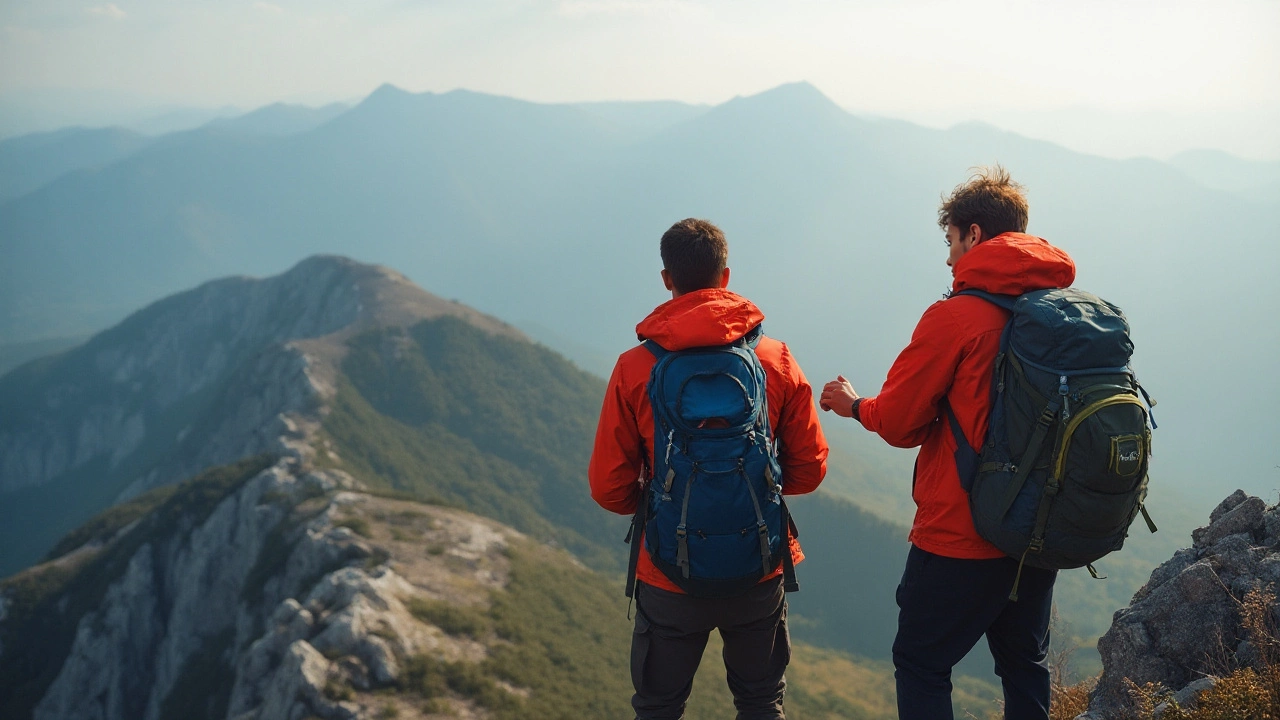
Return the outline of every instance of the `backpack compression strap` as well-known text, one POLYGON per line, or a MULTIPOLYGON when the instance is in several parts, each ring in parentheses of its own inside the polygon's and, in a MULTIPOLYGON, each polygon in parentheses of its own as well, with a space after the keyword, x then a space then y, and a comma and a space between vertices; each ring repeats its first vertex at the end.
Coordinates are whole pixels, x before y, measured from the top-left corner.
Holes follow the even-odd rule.
POLYGON ((633 516, 632 521, 624 541, 630 545, 627 576, 625 587, 625 595, 633 599, 640 551, 642 543, 641 539, 647 519, 648 509, 647 489, 642 489, 636 510, 633 516))
POLYGON ((798 538, 798 532, 792 519, 788 508, 784 500, 780 497, 783 517, 782 560, 784 592, 790 593, 799 591, 799 586, 795 571, 794 562, 790 549, 790 538, 794 537, 798 538))

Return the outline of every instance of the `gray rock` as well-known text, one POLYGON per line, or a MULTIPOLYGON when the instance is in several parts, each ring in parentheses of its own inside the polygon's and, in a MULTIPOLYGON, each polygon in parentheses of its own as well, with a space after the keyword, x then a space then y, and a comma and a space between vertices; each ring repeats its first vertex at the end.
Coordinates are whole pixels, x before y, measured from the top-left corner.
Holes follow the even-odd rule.
POLYGON ((1267 505, 1259 498, 1250 497, 1223 514, 1206 528, 1198 529, 1193 535, 1194 542, 1200 546, 1212 546, 1224 537, 1239 533, 1261 536, 1264 531, 1264 513, 1267 505))
POLYGON ((1198 698, 1201 694, 1215 686, 1217 682, 1217 678, 1209 676, 1191 682, 1172 696, 1169 701, 1162 702, 1154 709, 1153 716, 1154 720, 1159 720, 1170 708, 1174 704, 1183 709, 1195 709, 1198 698))
POLYGON ((333 704, 324 697, 323 690, 329 680, 329 663, 322 654, 304 640, 298 640, 288 646, 280 666, 267 686, 258 717, 263 718, 301 718, 312 713, 327 718, 333 716, 333 704))
POLYGON ((1237 491, 1213 510, 1210 524, 1194 532, 1195 546, 1181 550, 1154 571, 1147 584, 1135 594, 1130 606, 1116 612, 1111 628, 1099 639, 1098 646, 1104 669, 1082 720, 1110 720, 1132 716, 1129 697, 1125 689, 1126 679, 1140 685, 1151 682, 1176 690, 1174 698, 1183 707, 1212 683, 1211 674, 1222 669, 1222 662, 1234 662, 1236 667, 1248 665, 1256 654, 1241 625, 1240 602, 1248 592, 1280 580, 1280 555, 1275 531, 1280 531, 1280 523, 1268 522, 1276 516, 1276 508, 1269 508, 1259 499, 1237 491))
POLYGON ((1133 600, 1136 602, 1150 594, 1153 589, 1162 585, 1182 572, 1189 566, 1198 560, 1198 552, 1191 548, 1185 548, 1176 552, 1174 556, 1157 567, 1152 573, 1147 583, 1135 593, 1133 600))
POLYGON ((1235 508, 1245 501, 1249 497, 1242 489, 1238 489, 1217 505, 1210 513, 1210 525, 1216 523, 1221 517, 1235 508))

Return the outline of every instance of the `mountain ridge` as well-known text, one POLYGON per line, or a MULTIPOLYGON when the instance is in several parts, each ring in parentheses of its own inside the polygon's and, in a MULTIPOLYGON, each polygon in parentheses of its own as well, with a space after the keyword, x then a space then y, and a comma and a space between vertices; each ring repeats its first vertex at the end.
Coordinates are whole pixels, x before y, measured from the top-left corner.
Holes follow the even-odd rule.
MULTIPOLYGON (((400 326, 442 316, 457 317, 485 331, 523 340, 523 334, 504 322, 425 292, 394 271, 333 256, 318 256, 301 262, 290 271, 267 281, 245 277, 216 280, 155 303, 75 349, 49 359, 29 363, 0 378, 0 393, 8 409, 0 423, 0 493, 12 493, 85 472, 105 474, 96 484, 122 498, 258 452, 285 450, 270 429, 296 436, 321 422, 316 410, 332 392, 347 338, 370 327, 400 326), (227 388, 244 381, 259 387, 231 403, 227 388)), ((0 524, 47 536, 22 522, 21 502, 0 510, 10 522, 0 524)), ((5 574, 15 568, 12 548, 25 545, 12 536, 2 557, 5 574)), ((56 525, 62 531, 86 516, 83 509, 56 525)), ((306 442, 294 443, 298 452, 306 451, 306 442)))

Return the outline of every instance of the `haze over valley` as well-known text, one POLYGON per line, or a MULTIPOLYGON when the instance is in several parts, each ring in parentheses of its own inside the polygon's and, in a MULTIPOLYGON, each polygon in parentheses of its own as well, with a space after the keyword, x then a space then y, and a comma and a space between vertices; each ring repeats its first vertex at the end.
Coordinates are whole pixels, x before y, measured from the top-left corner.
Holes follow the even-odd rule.
MULTIPOLYGON (((335 474, 322 482, 278 465, 270 481, 234 476, 273 499, 243 496, 235 483, 198 497, 279 505, 280 533, 331 532, 349 511, 326 504, 329 525, 307 525, 316 500, 297 488, 320 482, 330 503, 340 487, 469 511, 577 557, 601 589, 619 574, 625 521, 595 507, 587 493, 584 468, 605 378, 618 354, 635 344, 634 324, 664 299, 656 240, 674 220, 693 215, 719 222, 730 239, 731 286, 764 309, 766 332, 787 342, 815 386, 841 373, 872 394, 924 308, 950 286, 941 233, 935 223, 937 200, 977 164, 1000 162, 1030 189, 1031 231, 1068 250, 1079 265, 1078 284, 1122 306, 1133 324, 1138 376, 1159 402, 1149 505, 1161 532, 1135 527, 1125 549, 1099 564, 1108 581, 1066 572, 1057 591, 1068 644, 1091 645, 1156 565, 1171 555, 1221 498, 1238 487, 1274 503, 1280 482, 1279 379, 1271 366, 1280 345, 1280 292, 1269 278, 1280 257, 1273 218, 1280 205, 1280 163, 1242 160, 1219 152, 1184 153, 1168 161, 1102 159, 972 122, 945 130, 850 114, 806 82, 711 106, 673 102, 537 103, 474 92, 410 93, 388 84, 349 106, 272 106, 167 135, 75 127, 0 141, 0 457, 0 571, 19 587, 73 565, 103 573, 134 556, 94 555, 104 547, 137 550, 142 537, 126 522, 174 507, 164 492, 180 481, 263 454, 335 474)), ((821 668, 884 679, 910 508, 911 452, 891 450, 847 419, 825 417, 834 455, 823 493, 794 504, 808 558, 800 568, 805 591, 793 598, 793 634, 806 644, 810 680, 797 682, 797 707, 838 685, 821 668)), ((32 709, 54 680, 44 674, 9 686, 0 707, 32 709)), ((275 605, 257 597, 248 621, 225 619, 244 651, 275 605)), ((380 540, 431 529, 386 520, 402 508, 366 518, 380 540)), ((65 633, 41 672, 53 673, 83 653, 65 633)), ((265 554, 226 577, 248 588, 274 560, 265 554)), ((986 703, 992 687, 968 678, 959 703, 986 703)), ((991 660, 980 647, 960 670, 986 678, 991 660)), ((262 687, 218 702, 267 702, 262 687)), ((157 543, 179 553, 186 530, 157 543)), ((274 526, 256 526, 255 557, 274 526)))

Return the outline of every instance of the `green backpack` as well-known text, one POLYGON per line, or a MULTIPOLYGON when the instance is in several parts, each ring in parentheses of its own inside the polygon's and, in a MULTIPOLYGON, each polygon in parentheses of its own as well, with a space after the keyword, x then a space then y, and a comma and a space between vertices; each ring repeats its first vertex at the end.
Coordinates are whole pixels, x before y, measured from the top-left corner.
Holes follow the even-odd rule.
MULTIPOLYGON (((962 485, 968 494, 976 532, 1007 554, 1024 564, 1053 570, 1086 566, 1098 578, 1092 563, 1112 551, 1120 549, 1136 516, 1141 512, 1151 532, 1157 531, 1144 507, 1151 450, 1151 400, 1136 379, 1130 363, 1133 348, 1126 319, 1119 308, 1087 292, 1070 288, 1035 291, 1014 298, 973 290, 959 291, 993 303, 1013 313, 1002 335, 993 376, 993 396, 986 441, 980 450, 969 445, 950 407, 945 410, 957 444, 956 461, 962 485)), ((1016 579, 1009 599, 1017 600, 1016 579)))

